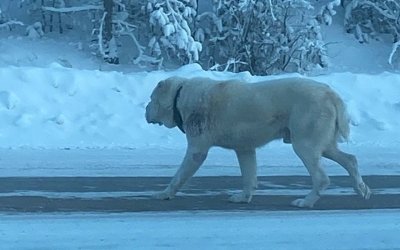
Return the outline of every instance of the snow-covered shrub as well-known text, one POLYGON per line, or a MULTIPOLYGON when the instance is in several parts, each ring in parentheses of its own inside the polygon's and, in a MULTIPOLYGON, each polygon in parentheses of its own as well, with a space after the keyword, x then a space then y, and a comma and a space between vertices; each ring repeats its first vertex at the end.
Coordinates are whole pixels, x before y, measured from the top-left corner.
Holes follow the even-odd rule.
POLYGON ((326 67, 328 63, 318 21, 307 14, 312 7, 307 1, 299 0, 214 0, 214 10, 215 16, 211 14, 204 14, 201 18, 210 20, 213 25, 211 29, 205 29, 204 33, 210 40, 209 56, 212 60, 209 65, 211 69, 228 70, 235 72, 244 71, 249 71, 253 74, 263 75, 281 72, 303 72, 316 66, 321 67, 326 67))
POLYGON ((357 40, 361 43, 367 42, 371 38, 381 40, 377 35, 384 33, 393 35, 393 41, 396 42, 400 40, 400 1, 396 0, 345 0, 343 4, 345 8, 345 28, 348 33, 354 33, 357 40))
POLYGON ((148 0, 143 10, 149 15, 149 26, 150 38, 148 42, 148 47, 152 53, 160 57, 164 56, 162 51, 166 51, 168 57, 176 56, 185 63, 191 63, 199 60, 199 53, 202 49, 202 45, 191 36, 195 18, 197 14, 197 0, 148 0))
MULTIPOLYGON (((111 28, 112 37, 108 42, 105 36, 106 26, 106 21, 107 14, 105 10, 101 11, 102 18, 99 20, 93 20, 95 27, 92 31, 92 37, 93 35, 92 43, 89 47, 95 51, 93 54, 102 56, 107 62, 111 58, 115 58, 119 57, 118 48, 122 46, 131 47, 134 55, 127 55, 128 59, 128 63, 132 63, 141 67, 145 67, 149 64, 159 66, 161 60, 146 54, 146 47, 142 45, 144 41, 140 41, 140 34, 145 33, 144 29, 140 29, 143 25, 138 24, 143 23, 144 18, 141 14, 141 5, 148 1, 146 0, 113 0, 111 28), (127 40, 121 38, 125 36, 131 38, 127 40), (129 40, 133 43, 124 43, 129 40), (142 18, 138 19, 138 15, 142 18)), ((146 21, 148 25, 148 15, 146 21)))
POLYGON ((39 39, 44 36, 44 33, 42 28, 42 24, 39 22, 35 22, 35 23, 31 25, 26 28, 26 34, 29 38, 34 39, 39 39))

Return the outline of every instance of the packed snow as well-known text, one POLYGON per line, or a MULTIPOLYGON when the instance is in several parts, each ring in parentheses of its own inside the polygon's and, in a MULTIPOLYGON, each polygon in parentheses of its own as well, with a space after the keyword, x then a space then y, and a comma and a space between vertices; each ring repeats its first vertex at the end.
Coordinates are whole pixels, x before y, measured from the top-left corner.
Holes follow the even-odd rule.
MULTIPOLYGON (((37 176, 131 176, 163 176, 172 177, 178 168, 185 153, 185 148, 165 148, 153 146, 142 148, 112 148, 62 150, 56 149, 28 149, 24 148, 12 149, 0 149, 1 158, 0 167, 1 176, 18 176, 22 177, 37 176)), ((307 171, 290 146, 281 146, 281 143, 275 143, 258 150, 258 175, 308 175, 307 171)), ((364 175, 383 175, 400 174, 400 170, 398 148, 368 147, 361 147, 357 148, 343 145, 342 149, 357 156, 360 168, 360 173, 364 175)), ((210 152, 205 162, 195 176, 240 176, 240 170, 234 152, 214 147, 210 152)), ((347 175, 345 170, 332 161, 324 160, 323 164, 329 175, 347 175)))
POLYGON ((376 250, 391 249, 398 249, 399 244, 400 220, 398 209, 382 211, 324 212, 233 212, 219 213, 213 212, 173 213, 103 214, 12 215, 5 215, 1 216, 0 232, 2 247, 6 249, 36 249, 40 248, 53 249, 211 249, 298 249, 311 250, 322 249, 351 250, 372 249, 376 250))

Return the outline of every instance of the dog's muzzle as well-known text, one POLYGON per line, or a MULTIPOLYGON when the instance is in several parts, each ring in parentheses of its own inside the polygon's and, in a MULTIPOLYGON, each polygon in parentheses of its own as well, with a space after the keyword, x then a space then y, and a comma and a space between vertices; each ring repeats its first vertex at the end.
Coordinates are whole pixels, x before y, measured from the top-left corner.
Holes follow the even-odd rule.
POLYGON ((148 104, 146 107, 145 117, 147 122, 147 123, 152 124, 157 124, 161 126, 162 124, 163 123, 153 120, 155 119, 151 117, 151 112, 148 104))
POLYGON ((145 114, 145 118, 148 124, 149 123, 154 123, 150 118, 149 105, 147 105, 146 108, 145 114))

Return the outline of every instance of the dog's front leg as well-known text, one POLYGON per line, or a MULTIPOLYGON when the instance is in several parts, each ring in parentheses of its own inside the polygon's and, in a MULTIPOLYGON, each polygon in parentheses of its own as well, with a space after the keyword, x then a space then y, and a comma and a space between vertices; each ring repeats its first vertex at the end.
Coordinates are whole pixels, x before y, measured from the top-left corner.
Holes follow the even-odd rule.
POLYGON ((239 163, 243 180, 243 191, 240 193, 232 195, 229 199, 230 202, 239 203, 250 203, 252 198, 253 191, 257 186, 257 171, 256 152, 254 148, 250 150, 235 150, 239 163))
POLYGON ((174 198, 179 189, 191 178, 200 167, 206 158, 208 153, 208 149, 198 149, 200 147, 188 146, 185 156, 178 170, 175 174, 173 178, 168 186, 164 191, 156 193, 154 196, 157 199, 161 199, 166 200, 174 198))

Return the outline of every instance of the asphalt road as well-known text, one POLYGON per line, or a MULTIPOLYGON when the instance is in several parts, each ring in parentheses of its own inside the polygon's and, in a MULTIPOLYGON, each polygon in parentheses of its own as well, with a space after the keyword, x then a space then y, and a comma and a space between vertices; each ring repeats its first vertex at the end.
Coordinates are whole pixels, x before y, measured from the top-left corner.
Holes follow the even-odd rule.
MULTIPOLYGON (((170 181, 171 177, 44 177, 8 177, 0 178, 0 212, 98 212, 102 213, 165 211, 193 211, 204 210, 225 211, 262 210, 267 211, 282 210, 302 210, 291 206, 290 201, 303 196, 311 189, 311 181, 309 176, 259 176, 259 187, 255 196, 250 204, 234 204, 227 201, 231 193, 240 189, 242 185, 240 177, 223 176, 221 177, 193 177, 174 200, 162 201, 153 199, 149 196, 151 192, 163 190, 170 181)), ((365 176, 364 180, 370 187, 373 193, 371 200, 365 200, 355 194, 351 187, 350 177, 346 176, 333 176, 327 192, 316 204, 313 209, 318 210, 348 210, 371 209, 391 209, 400 208, 400 175, 396 176, 365 176)))

